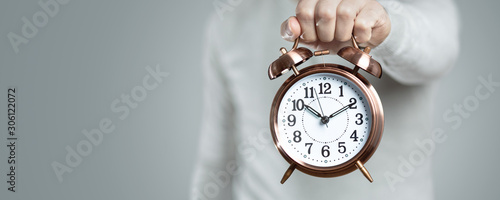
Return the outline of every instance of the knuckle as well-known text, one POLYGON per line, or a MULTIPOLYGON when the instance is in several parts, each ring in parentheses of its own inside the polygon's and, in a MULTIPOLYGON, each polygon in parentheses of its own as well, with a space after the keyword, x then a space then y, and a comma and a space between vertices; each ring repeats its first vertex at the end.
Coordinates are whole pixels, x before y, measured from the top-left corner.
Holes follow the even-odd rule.
POLYGON ((296 15, 299 19, 306 20, 314 20, 314 12, 313 10, 300 7, 297 7, 296 10, 296 15))
POLYGON ((371 28, 370 24, 367 20, 361 19, 357 19, 355 22, 355 29, 361 31, 366 32, 371 30, 371 28))
POLYGON ((323 6, 318 8, 318 12, 317 14, 320 19, 331 20, 335 20, 336 16, 336 11, 333 9, 329 7, 323 6))
POLYGON ((349 7, 345 6, 339 6, 337 9, 337 17, 344 20, 354 19, 356 16, 356 11, 353 9, 349 7))

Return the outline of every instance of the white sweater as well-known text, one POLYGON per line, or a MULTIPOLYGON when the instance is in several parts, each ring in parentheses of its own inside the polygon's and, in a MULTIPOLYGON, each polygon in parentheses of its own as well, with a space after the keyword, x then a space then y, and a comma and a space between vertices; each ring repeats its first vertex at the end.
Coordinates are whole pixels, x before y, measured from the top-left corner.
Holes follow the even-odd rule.
MULTIPOLYGON (((432 140, 432 110, 435 87, 433 81, 441 76, 452 67, 458 54, 458 18, 455 4, 449 0, 422 0, 380 1, 390 15, 392 26, 391 33, 381 45, 373 49, 371 54, 381 63, 384 73, 381 79, 375 79, 366 73, 362 73, 375 87, 382 101, 385 114, 385 129, 379 148, 365 166, 375 180, 371 184, 357 171, 340 177, 332 178, 313 177, 296 170, 284 185, 280 184, 280 180, 289 165, 281 156, 274 146, 270 133, 269 122, 270 107, 276 91, 291 73, 271 81, 267 76, 267 67, 280 55, 278 49, 283 46, 289 49, 292 44, 282 40, 279 34, 280 23, 295 13, 295 4, 282 0, 244 0, 235 2, 231 9, 211 18, 207 29, 204 59, 202 65, 204 78, 203 85, 204 100, 200 141, 191 143, 199 149, 191 189, 191 199, 233 199, 237 200, 258 199, 413 199, 425 200, 433 198, 432 169, 431 165, 432 147, 428 142, 432 140)), ((337 56, 324 56, 324 61, 338 63, 352 67, 337 56)), ((313 58, 298 68, 322 62, 323 58, 313 58)))

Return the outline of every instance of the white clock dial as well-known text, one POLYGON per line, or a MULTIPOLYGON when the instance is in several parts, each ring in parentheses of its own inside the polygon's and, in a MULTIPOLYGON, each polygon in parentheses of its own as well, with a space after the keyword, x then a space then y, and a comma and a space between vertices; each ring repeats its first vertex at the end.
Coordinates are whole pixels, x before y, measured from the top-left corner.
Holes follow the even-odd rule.
POLYGON ((348 79, 336 74, 330 73, 317 73, 305 77, 293 84, 284 95, 279 106, 277 115, 278 129, 278 139, 283 149, 293 160, 315 166, 320 167, 330 167, 339 165, 349 160, 360 152, 368 139, 372 122, 371 118, 372 114, 365 94, 352 82, 348 79))

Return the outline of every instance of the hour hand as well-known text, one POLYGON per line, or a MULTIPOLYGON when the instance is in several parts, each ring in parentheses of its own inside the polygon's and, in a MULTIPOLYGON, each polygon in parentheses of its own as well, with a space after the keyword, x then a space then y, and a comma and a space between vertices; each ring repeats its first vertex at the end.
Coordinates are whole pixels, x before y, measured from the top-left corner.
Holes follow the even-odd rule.
POLYGON ((320 118, 322 117, 322 115, 311 107, 307 105, 305 105, 306 109, 316 116, 320 118))
POLYGON ((350 104, 349 104, 343 107, 332 114, 327 118, 332 118, 348 109, 349 108, 356 103, 352 103, 350 104))

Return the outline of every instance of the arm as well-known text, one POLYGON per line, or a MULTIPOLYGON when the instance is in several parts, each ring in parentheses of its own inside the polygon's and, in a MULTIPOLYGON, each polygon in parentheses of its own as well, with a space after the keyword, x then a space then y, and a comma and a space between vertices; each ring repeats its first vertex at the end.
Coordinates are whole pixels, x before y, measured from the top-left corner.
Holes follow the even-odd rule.
POLYGON ((221 66, 217 47, 215 19, 209 23, 205 40, 203 61, 202 65, 203 77, 203 109, 201 130, 198 148, 198 154, 194 171, 191 189, 191 199, 195 200, 202 199, 231 199, 231 177, 225 172, 228 165, 235 160, 234 128, 233 118, 234 108, 232 102, 232 97, 229 91, 227 80, 221 66))

